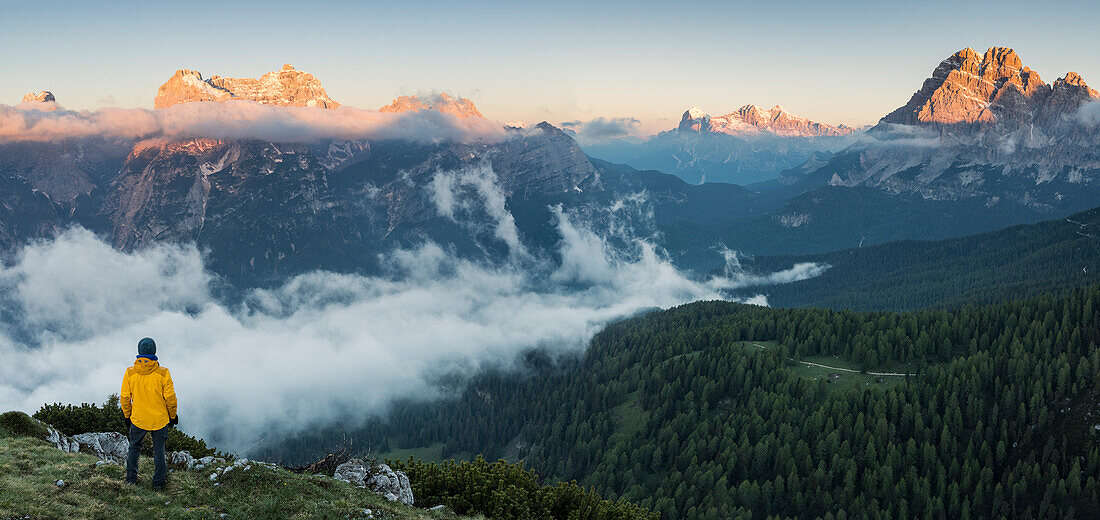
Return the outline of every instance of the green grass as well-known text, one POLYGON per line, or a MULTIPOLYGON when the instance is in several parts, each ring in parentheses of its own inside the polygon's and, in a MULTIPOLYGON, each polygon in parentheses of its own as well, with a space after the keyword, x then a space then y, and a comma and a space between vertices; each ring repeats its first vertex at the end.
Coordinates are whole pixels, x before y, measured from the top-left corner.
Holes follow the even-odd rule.
POLYGON ((779 343, 776 341, 742 341, 741 343, 744 348, 749 352, 758 352, 762 350, 760 346, 768 347, 768 348, 776 346, 779 343))
MULTIPOLYGON (((838 357, 823 355, 819 355, 817 356, 807 356, 801 359, 803 361, 821 364, 851 370, 860 370, 858 364, 846 359, 838 357)), ((883 371, 879 369, 874 369, 871 371, 883 371)))
MULTIPOLYGON (((904 376, 880 376, 842 371, 821 367, 802 364, 791 361, 791 370, 797 375, 806 379, 831 381, 830 388, 837 389, 862 388, 877 386, 892 386, 904 380, 904 376), (828 378, 829 374, 839 374, 840 378, 828 378)), ((843 358, 831 356, 807 356, 802 361, 857 371, 859 367, 856 363, 843 358)), ((770 348, 777 345, 778 341, 744 341, 743 344, 748 351, 757 352, 762 350, 758 345, 770 348)), ((907 365, 901 365, 877 368, 870 371, 874 372, 891 372, 904 373, 907 369, 907 365)))
MULTIPOLYGON (((874 376, 866 374, 847 372, 840 372, 826 368, 799 364, 790 367, 793 372, 800 377, 813 380, 820 380, 833 381, 828 385, 834 389, 864 388, 876 386, 885 387, 892 386, 904 380, 904 376, 874 376), (830 379, 828 374, 839 374, 840 378, 830 379)), ((831 366, 839 366, 838 363, 831 366)))
MULTIPOLYGON (((452 459, 460 461, 467 460, 472 460, 472 456, 466 452, 459 452, 445 458, 442 454, 444 446, 444 442, 438 442, 426 446, 409 448, 394 448, 385 452, 381 452, 376 455, 379 460, 406 460, 410 457, 427 462, 441 463, 446 460, 452 459)), ((395 444, 395 439, 390 439, 391 446, 395 444)))
POLYGON ((365 509, 373 510, 373 518, 396 520, 424 520, 446 516, 390 502, 378 495, 326 477, 294 474, 285 470, 256 465, 244 472, 239 468, 219 477, 217 486, 208 478, 215 470, 210 468, 200 471, 179 470, 169 473, 167 489, 160 491, 151 490, 152 461, 146 457, 141 460, 138 485, 132 486, 123 483, 124 467, 112 464, 96 466, 96 457, 84 454, 62 452, 43 440, 14 434, 6 428, 0 428, 0 519, 29 517, 35 519, 220 519, 343 519, 366 518, 365 509), (65 487, 54 485, 58 479, 65 481, 65 487))
POLYGON ((612 412, 616 420, 616 434, 621 434, 627 437, 634 437, 642 430, 649 419, 649 412, 643 409, 640 402, 641 389, 628 395, 626 401, 613 409, 612 412))

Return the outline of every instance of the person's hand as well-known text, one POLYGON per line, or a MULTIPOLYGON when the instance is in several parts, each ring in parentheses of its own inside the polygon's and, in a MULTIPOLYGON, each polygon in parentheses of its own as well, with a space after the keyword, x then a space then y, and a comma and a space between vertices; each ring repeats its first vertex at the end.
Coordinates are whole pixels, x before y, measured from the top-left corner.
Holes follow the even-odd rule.
POLYGON ((176 417, 170 418, 169 423, 169 427, 174 427, 179 424, 178 423, 178 416, 176 417))
POLYGON ((127 432, 129 432, 132 427, 132 423, 131 419, 127 417, 128 418, 124 418, 124 425, 127 432))

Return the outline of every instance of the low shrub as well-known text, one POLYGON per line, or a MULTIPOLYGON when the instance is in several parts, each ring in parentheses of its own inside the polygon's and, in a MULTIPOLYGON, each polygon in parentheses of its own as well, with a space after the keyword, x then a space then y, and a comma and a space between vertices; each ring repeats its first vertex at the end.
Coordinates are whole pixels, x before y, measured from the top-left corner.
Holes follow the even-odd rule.
MULTIPOLYGON (((56 403, 44 405, 34 414, 34 418, 51 425, 65 435, 73 435, 92 432, 116 432, 127 435, 118 394, 109 395, 103 406, 87 403, 76 405, 56 403)), ((177 428, 170 428, 166 436, 165 445, 166 451, 186 451, 196 458, 213 455, 228 457, 207 446, 204 440, 185 434, 177 428)), ((151 453, 151 436, 146 436, 145 451, 151 453)))
POLYGON ((39 438, 43 438, 47 435, 46 427, 23 412, 15 411, 11 411, 0 414, 0 429, 14 436, 27 436, 39 438))
POLYGON ((452 460, 439 464, 423 462, 410 458, 405 461, 386 461, 392 466, 403 471, 409 476, 418 507, 444 504, 459 515, 481 514, 497 520, 551 520, 567 518, 571 520, 657 520, 658 515, 631 503, 606 500, 572 482, 543 486, 534 472, 523 468, 522 464, 503 461, 489 463, 482 456, 473 461, 456 462, 452 460))

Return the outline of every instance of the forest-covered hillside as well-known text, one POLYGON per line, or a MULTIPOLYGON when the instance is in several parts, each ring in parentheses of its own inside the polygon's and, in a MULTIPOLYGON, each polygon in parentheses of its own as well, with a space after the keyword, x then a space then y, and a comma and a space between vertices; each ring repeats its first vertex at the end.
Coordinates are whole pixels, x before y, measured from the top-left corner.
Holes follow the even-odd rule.
POLYGON ((863 310, 911 310, 930 307, 954 307, 968 303, 991 303, 1049 292, 1065 293, 1076 287, 1100 282, 1100 207, 1065 218, 958 238, 934 241, 901 241, 816 255, 773 257, 758 257, 747 265, 754 270, 782 269, 799 262, 828 263, 832 267, 816 278, 765 288, 770 305, 863 310))
MULTIPOLYGON (((1100 288, 1094 286, 1057 298, 1041 297, 989 306, 967 306, 953 312, 931 310, 902 314, 756 307, 725 302, 700 302, 616 323, 599 333, 582 359, 556 361, 532 353, 526 373, 497 372, 478 377, 455 402, 397 407, 388 423, 375 422, 355 434, 388 450, 436 446, 441 457, 479 453, 522 460, 545 476, 582 482, 610 497, 621 497, 659 511, 663 519, 794 518, 1093 518, 1100 514, 1100 451, 1098 447, 1100 355, 1100 288)), ((290 440, 277 450, 287 457, 305 453, 324 438, 290 440)))

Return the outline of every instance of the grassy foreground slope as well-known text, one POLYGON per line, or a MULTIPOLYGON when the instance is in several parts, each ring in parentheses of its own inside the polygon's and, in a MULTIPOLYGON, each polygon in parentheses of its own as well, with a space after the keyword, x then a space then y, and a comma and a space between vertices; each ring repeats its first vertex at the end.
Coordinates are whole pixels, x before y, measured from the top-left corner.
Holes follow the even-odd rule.
POLYGON ((153 470, 151 459, 143 458, 137 487, 123 483, 124 468, 114 464, 96 465, 96 456, 62 452, 47 442, 26 434, 34 434, 32 420, 21 414, 25 421, 12 421, 13 414, 9 413, 0 428, 0 519, 24 518, 41 519, 287 519, 342 519, 371 518, 401 520, 421 520, 458 517, 430 512, 387 501, 379 495, 327 477, 300 474, 256 464, 246 471, 231 471, 214 481, 209 478, 216 468, 194 471, 179 470, 171 472, 166 491, 153 491, 150 485, 153 470), (11 422, 21 423, 24 427, 10 427, 11 422), (64 486, 57 486, 57 480, 64 480, 64 486))

